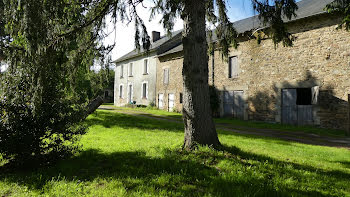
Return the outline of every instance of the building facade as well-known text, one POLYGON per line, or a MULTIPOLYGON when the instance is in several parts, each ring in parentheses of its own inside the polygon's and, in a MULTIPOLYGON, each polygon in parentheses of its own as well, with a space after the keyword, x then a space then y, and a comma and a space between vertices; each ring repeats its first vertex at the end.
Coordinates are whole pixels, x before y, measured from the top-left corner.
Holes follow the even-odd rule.
MULTIPOLYGON (((215 51, 214 56, 209 58, 209 83, 215 86, 220 96, 220 115, 224 117, 232 117, 247 120, 256 120, 298 125, 315 125, 327 128, 346 129, 348 122, 348 94, 350 94, 350 51, 350 37, 348 31, 335 29, 340 21, 339 17, 324 13, 323 9, 330 0, 326 1, 305 0, 298 3, 299 7, 298 17, 287 23, 288 29, 296 39, 293 47, 275 46, 272 40, 265 38, 258 44, 256 39, 252 39, 255 29, 259 28, 259 23, 256 17, 249 18, 235 23, 237 29, 240 34, 238 49, 231 48, 228 60, 223 60, 219 51, 215 51)), ((182 77, 182 47, 178 46, 173 49, 158 56, 157 79, 157 107, 168 110, 173 108, 180 112, 182 107, 180 96, 183 90, 182 77), (170 79, 164 81, 168 75, 170 79)))
POLYGON ((156 82, 157 60, 157 54, 162 53, 180 42, 181 31, 173 33, 172 37, 165 36, 161 37, 159 32, 152 32, 152 43, 149 51, 138 50, 134 50, 125 55, 114 62, 116 64, 114 88, 114 106, 123 106, 128 104, 145 105, 156 105, 156 82))

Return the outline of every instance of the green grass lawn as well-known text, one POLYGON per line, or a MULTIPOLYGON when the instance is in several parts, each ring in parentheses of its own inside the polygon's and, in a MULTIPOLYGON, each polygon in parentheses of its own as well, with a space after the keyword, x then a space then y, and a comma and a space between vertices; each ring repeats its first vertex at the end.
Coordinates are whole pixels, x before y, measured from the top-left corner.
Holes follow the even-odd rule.
POLYGON ((182 124, 167 122, 140 117, 136 117, 105 110, 100 110, 95 114, 89 116, 87 122, 90 126, 88 133, 81 138, 82 152, 71 158, 61 162, 51 167, 18 172, 0 174, 0 196, 169 196, 350 196, 350 151, 346 149, 307 145, 267 138, 239 135, 229 132, 219 131, 219 137, 224 146, 224 151, 215 151, 209 148, 201 148, 194 152, 184 152, 180 150, 183 140, 183 128, 182 124))
MULTIPOLYGON (((213 120, 217 123, 235 126, 242 127, 246 127, 262 129, 268 129, 284 131, 298 132, 309 133, 325 136, 338 137, 342 137, 347 136, 346 131, 341 130, 331 129, 318 128, 310 126, 302 126, 284 125, 275 123, 271 123, 251 121, 247 121, 230 118, 216 118, 213 120)), ((136 111, 148 113, 167 117, 171 118, 175 118, 182 119, 182 114, 174 112, 170 112, 153 108, 133 108, 119 107, 115 107, 120 110, 131 111, 136 111)), ((108 106, 111 107, 111 105, 108 106)))

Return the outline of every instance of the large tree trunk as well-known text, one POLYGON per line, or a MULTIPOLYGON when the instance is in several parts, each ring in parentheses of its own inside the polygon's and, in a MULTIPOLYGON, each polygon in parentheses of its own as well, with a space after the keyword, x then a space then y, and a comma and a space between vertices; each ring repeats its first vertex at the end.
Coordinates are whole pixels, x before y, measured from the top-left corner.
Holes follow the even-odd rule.
POLYGON ((220 145, 213 120, 210 105, 210 101, 208 79, 208 62, 206 34, 205 11, 205 0, 186 0, 184 9, 183 18, 184 23, 183 38, 184 58, 182 75, 183 73, 184 96, 183 111, 183 115, 185 130, 185 136, 183 148, 188 149, 193 149, 198 144, 216 147, 220 145))

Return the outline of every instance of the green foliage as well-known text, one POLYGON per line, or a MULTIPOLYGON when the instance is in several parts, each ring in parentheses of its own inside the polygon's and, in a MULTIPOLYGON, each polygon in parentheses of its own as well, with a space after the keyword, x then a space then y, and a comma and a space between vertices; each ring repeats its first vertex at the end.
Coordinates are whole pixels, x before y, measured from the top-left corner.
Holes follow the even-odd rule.
POLYGON ((282 42, 284 46, 293 46, 293 42, 295 39, 293 35, 289 33, 284 23, 283 18, 285 17, 290 20, 293 16, 296 17, 295 11, 299 8, 296 4, 295 0, 274 0, 272 5, 270 1, 264 0, 252 0, 254 9, 259 12, 259 18, 263 20, 264 25, 268 25, 267 29, 263 30, 266 34, 270 36, 276 47, 278 43, 282 42))
POLYGON ((339 28, 344 28, 348 31, 350 31, 350 0, 336 0, 331 3, 327 5, 325 9, 327 10, 327 12, 334 14, 338 14, 342 16, 342 20, 338 27, 339 28))

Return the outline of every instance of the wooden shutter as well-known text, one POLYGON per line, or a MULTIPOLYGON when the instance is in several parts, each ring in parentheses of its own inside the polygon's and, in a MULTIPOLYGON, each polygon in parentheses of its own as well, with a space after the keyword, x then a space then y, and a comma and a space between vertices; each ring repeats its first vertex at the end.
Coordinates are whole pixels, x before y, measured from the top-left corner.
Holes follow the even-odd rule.
POLYGON ((133 63, 130 63, 129 66, 129 76, 133 76, 133 63))
POLYGON ((232 78, 237 78, 239 74, 239 70, 238 59, 237 57, 231 57, 230 61, 231 63, 231 68, 232 78))
POLYGON ((164 84, 168 84, 169 82, 169 69, 167 68, 165 69, 164 70, 164 75, 163 73, 164 80, 164 84))

